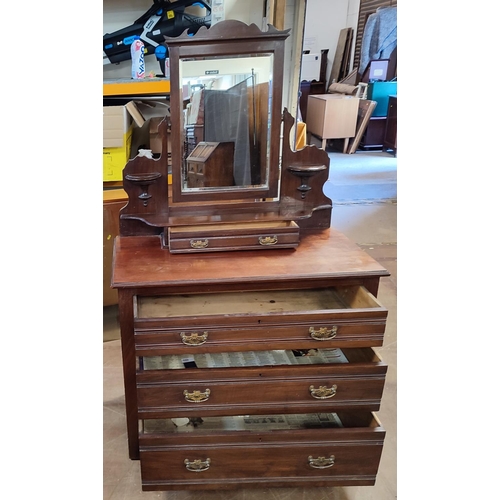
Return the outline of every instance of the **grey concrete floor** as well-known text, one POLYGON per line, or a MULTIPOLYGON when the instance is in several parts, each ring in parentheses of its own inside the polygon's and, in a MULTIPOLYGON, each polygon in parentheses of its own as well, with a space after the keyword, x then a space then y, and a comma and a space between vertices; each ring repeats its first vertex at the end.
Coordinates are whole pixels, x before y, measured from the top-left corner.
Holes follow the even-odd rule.
POLYGON ((392 276, 380 280, 379 299, 389 311, 384 346, 375 350, 388 366, 388 370, 380 412, 376 413, 387 432, 376 484, 371 487, 245 489, 223 492, 211 492, 205 491, 141 492, 140 465, 138 461, 130 461, 127 454, 124 397, 117 310, 115 306, 104 307, 103 326, 103 374, 104 390, 103 439, 104 443, 103 500, 125 500, 157 498, 167 500, 353 500, 394 500, 397 496, 397 449, 397 395, 397 220, 396 183, 397 159, 390 153, 360 152, 351 155, 329 152, 331 160, 329 180, 324 191, 333 201, 332 226, 341 231, 388 269, 392 276))

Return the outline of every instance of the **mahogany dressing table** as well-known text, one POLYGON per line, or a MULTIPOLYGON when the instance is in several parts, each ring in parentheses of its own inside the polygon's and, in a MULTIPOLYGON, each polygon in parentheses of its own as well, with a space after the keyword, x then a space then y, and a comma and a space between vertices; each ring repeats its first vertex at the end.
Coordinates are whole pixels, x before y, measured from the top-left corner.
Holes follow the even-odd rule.
POLYGON ((138 157, 129 161, 122 174, 129 201, 120 214, 120 235, 115 239, 112 284, 118 293, 129 450, 130 459, 140 460, 143 490, 205 489, 256 487, 374 485, 386 432, 374 413, 379 410, 387 367, 372 349, 383 344, 387 311, 376 299, 380 280, 389 273, 355 244, 330 226, 332 204, 321 189, 328 178, 329 158, 325 151, 310 146, 293 152, 286 141, 292 132, 293 118, 280 110, 284 39, 289 35, 270 26, 267 33, 235 21, 224 21, 197 33, 166 40, 171 60, 171 114, 158 128, 164 140, 161 159, 138 157), (197 126, 204 128, 200 150, 215 151, 214 143, 232 143, 229 156, 204 158, 195 188, 189 181, 189 159, 187 114, 203 98, 203 113, 196 112, 197 126), (210 116, 208 111, 235 103, 250 117, 244 137, 214 136, 208 124, 223 118, 210 116), (194 77, 194 73, 223 75, 227 57, 234 72, 229 89, 194 77), (167 134, 171 134, 173 177, 172 191, 167 183, 167 134), (201 81, 204 96, 183 97, 184 88, 201 81), (220 162, 224 160, 224 181, 215 182, 220 162), (243 142, 247 157, 245 161, 235 158, 243 142), (249 64, 244 73, 245 85, 235 63, 249 64), (205 174, 211 181, 203 186, 205 174))

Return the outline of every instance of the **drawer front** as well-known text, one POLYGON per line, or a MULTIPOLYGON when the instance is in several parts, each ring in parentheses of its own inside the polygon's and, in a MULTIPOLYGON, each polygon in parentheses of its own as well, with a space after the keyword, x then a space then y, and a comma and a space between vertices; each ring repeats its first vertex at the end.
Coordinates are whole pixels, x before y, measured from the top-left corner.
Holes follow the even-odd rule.
POLYGON ((265 325, 263 320, 260 326, 207 327, 205 324, 198 327, 168 327, 161 321, 137 320, 135 330, 135 343, 137 355, 144 356, 191 353, 235 352, 265 349, 304 349, 346 347, 373 347, 382 346, 386 324, 386 317, 356 318, 337 315, 317 321, 309 321, 305 323, 287 324, 289 326, 265 325))
POLYGON ((169 239, 169 249, 171 253, 184 253, 189 252, 195 253, 221 251, 236 250, 258 250, 286 248, 296 248, 299 243, 298 233, 286 233, 282 234, 270 233, 269 234, 219 237, 214 236, 182 239, 169 239))
POLYGON ((296 248, 299 243, 299 226, 291 220, 287 222, 277 222, 273 224, 256 222, 252 223, 235 224, 182 227, 171 227, 168 231, 168 245, 171 253, 198 252, 206 252, 249 249, 296 248))
POLYGON ((264 433, 259 433, 240 441, 238 436, 212 436, 212 443, 205 443, 191 435, 186 435, 167 446, 153 437, 140 437, 140 453, 143 490, 186 488, 199 489, 224 487, 229 488, 270 485, 278 486, 303 485, 309 486, 374 484, 379 465, 385 432, 373 430, 357 434, 347 429, 314 430, 298 432, 274 431, 275 439, 264 433))
POLYGON ((358 409, 378 411, 383 391, 387 366, 380 362, 370 365, 355 365, 267 366, 260 366, 240 368, 222 368, 142 371, 137 374, 137 395, 139 418, 159 418, 189 416, 231 415, 290 412, 326 412, 344 409, 358 409))

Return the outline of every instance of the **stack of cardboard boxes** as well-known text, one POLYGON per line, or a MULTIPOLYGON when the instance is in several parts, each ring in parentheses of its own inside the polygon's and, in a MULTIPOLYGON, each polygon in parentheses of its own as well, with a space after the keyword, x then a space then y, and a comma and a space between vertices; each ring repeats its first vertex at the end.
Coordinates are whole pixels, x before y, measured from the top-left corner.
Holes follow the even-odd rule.
MULTIPOLYGON (((154 158, 158 158, 162 152, 162 146, 157 127, 168 114, 168 109, 165 103, 152 101, 144 102, 129 101, 125 105, 111 106, 103 106, 103 181, 121 181, 123 168, 129 160, 137 155, 139 149, 151 149, 154 158)), ((170 165, 170 154, 168 159, 170 165)))

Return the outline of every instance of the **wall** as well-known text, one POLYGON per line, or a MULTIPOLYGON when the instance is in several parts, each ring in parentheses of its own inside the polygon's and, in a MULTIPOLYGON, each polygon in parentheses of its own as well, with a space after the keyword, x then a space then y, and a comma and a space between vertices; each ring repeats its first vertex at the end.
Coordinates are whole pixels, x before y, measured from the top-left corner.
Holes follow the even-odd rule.
POLYGON ((340 31, 345 28, 354 28, 353 39, 352 53, 349 70, 352 70, 352 64, 360 0, 307 0, 305 27, 304 28, 304 50, 311 50, 311 53, 319 53, 323 49, 329 49, 328 56, 328 63, 326 73, 327 80, 329 79, 338 42, 340 31))

